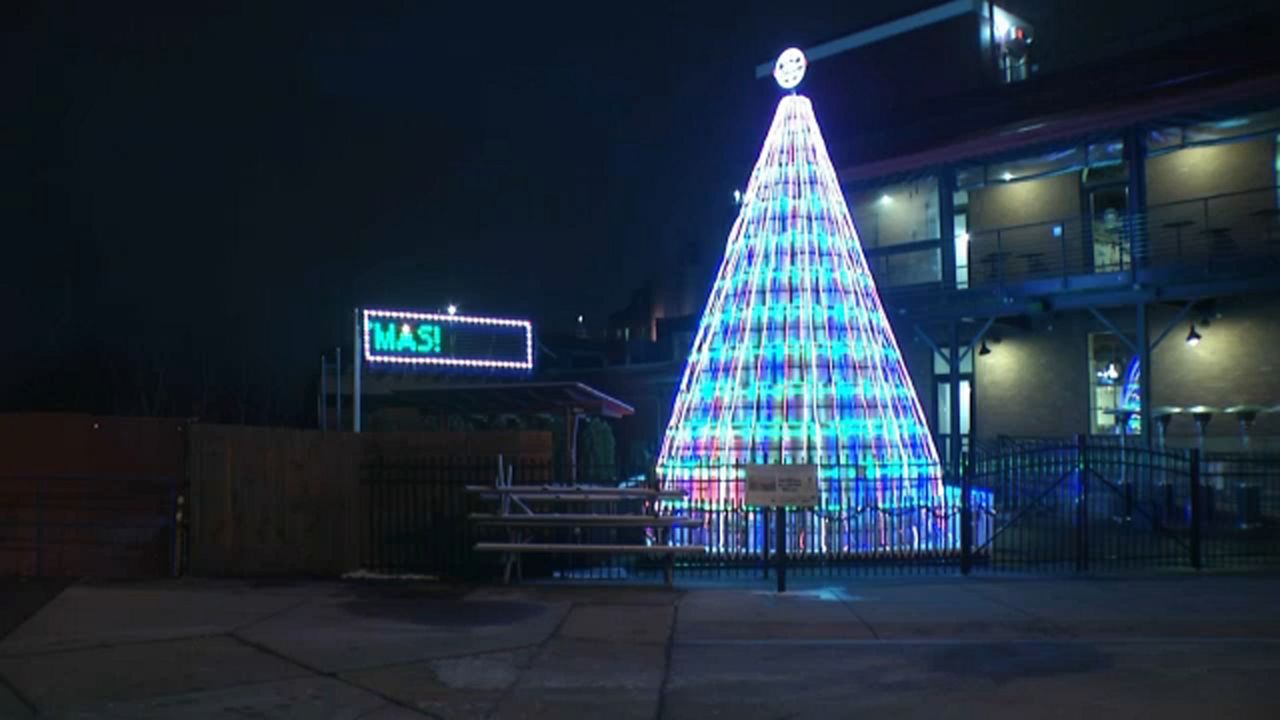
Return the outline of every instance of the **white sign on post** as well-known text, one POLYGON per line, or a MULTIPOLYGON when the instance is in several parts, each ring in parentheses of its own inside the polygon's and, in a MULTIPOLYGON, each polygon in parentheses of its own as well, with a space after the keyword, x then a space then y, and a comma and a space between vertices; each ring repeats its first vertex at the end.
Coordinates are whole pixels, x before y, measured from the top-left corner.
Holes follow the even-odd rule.
POLYGON ((746 504, 750 506, 763 507, 813 507, 818 505, 819 499, 816 465, 795 465, 755 464, 746 466, 746 504))

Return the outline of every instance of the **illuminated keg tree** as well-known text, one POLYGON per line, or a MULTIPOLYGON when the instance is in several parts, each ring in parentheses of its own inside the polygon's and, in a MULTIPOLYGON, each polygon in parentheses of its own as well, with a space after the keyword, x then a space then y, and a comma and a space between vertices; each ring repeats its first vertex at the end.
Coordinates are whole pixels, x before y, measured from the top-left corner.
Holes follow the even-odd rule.
MULTIPOLYGON (((808 551, 834 551, 955 547, 958 522, 949 521, 939 458, 916 393, 883 308, 808 97, 792 92, 782 98, 747 186, 683 374, 659 455, 658 472, 666 486, 688 491, 687 512, 707 512, 708 526, 695 532, 710 548, 728 551, 753 550, 761 540, 759 529, 749 524, 726 528, 723 509, 742 506, 744 466, 751 463, 818 464, 823 503, 807 523, 821 525, 793 535, 808 551)), ((779 57, 773 76, 784 89, 793 90, 804 74, 806 62, 800 50, 790 49, 779 57)))

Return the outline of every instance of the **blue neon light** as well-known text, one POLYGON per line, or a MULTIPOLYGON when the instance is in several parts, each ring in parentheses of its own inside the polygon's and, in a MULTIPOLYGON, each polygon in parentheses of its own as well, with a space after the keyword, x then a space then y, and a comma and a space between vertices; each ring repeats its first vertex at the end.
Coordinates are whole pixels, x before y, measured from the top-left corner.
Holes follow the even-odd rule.
MULTIPOLYGON (((944 488, 939 457, 901 353, 885 313, 808 98, 793 94, 781 100, 748 184, 676 395, 657 466, 666 486, 687 490, 690 499, 678 511, 738 507, 743 501, 743 465, 751 463, 808 463, 818 465, 823 507, 797 541, 810 547, 844 551, 958 547, 959 522, 947 508, 959 508, 956 488, 944 488)), ((750 551, 760 541, 760 528, 729 525, 724 513, 707 513, 708 522, 688 539, 725 551, 750 551)))

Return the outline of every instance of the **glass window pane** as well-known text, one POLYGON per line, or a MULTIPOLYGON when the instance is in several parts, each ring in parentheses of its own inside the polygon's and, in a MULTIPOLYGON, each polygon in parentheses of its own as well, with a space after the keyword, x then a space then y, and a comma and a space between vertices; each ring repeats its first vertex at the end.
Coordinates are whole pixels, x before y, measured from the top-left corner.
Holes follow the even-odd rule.
POLYGON ((940 229, 937 181, 936 177, 928 177, 849 193, 851 208, 863 245, 867 248, 885 247, 907 243, 940 239, 940 229))
POLYGON ((938 427, 940 435, 946 435, 950 434, 950 421, 951 417, 950 408, 950 383, 946 382, 940 382, 937 386, 938 427))
MULTIPOLYGON (((1115 411, 1120 409, 1137 410, 1140 404, 1133 357, 1128 347, 1120 338, 1109 332, 1089 334, 1089 360, 1091 412, 1091 432, 1102 434, 1118 433, 1120 429, 1115 411)), ((1127 430, 1128 434, 1135 434, 1140 430, 1137 418, 1130 418, 1127 430)))

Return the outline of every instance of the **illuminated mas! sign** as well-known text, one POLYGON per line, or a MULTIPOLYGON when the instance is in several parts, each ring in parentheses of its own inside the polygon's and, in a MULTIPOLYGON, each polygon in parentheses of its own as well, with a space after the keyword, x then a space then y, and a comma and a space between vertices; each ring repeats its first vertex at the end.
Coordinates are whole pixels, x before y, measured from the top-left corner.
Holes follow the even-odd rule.
POLYGON ((362 315, 364 361, 373 364, 383 363, 485 369, 531 370, 533 366, 532 349, 532 327, 530 321, 522 320, 383 310, 363 310, 362 315))

